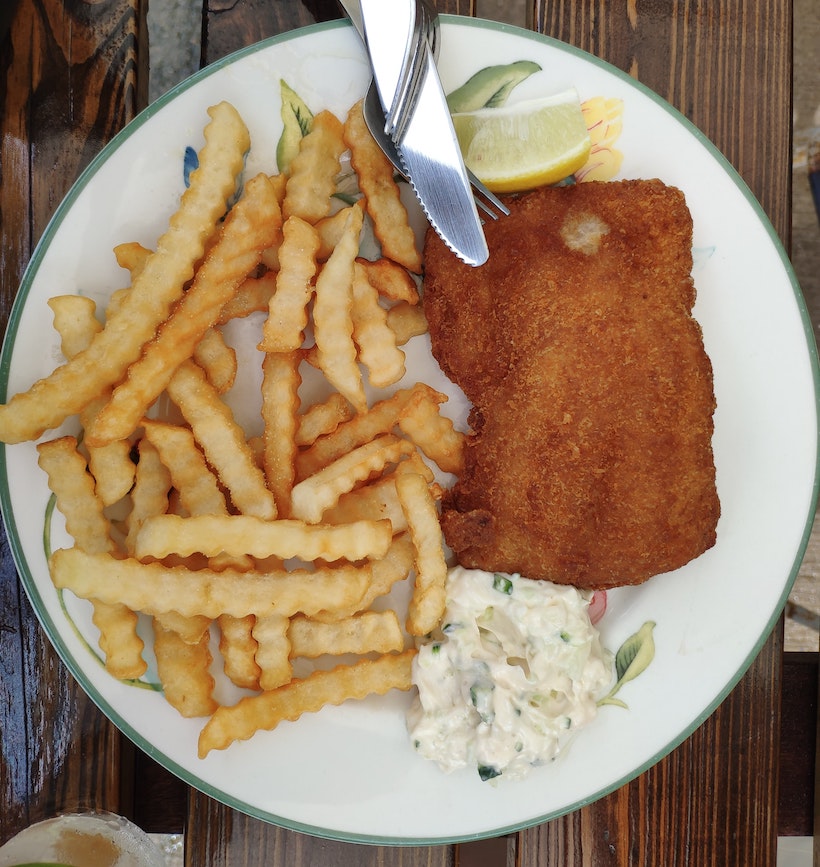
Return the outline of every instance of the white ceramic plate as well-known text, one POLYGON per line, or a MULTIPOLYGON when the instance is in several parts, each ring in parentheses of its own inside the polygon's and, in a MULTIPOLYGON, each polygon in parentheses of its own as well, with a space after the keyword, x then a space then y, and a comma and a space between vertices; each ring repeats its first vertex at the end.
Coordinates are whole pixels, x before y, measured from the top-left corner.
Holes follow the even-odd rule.
MULTIPOLYGON (((195 754, 200 722, 181 719, 157 693, 116 682, 106 675, 82 639, 94 640, 86 606, 67 596, 67 609, 82 634, 74 630, 49 580, 41 538, 48 490, 32 443, 5 448, 0 471, 3 510, 12 546, 27 592, 50 638, 76 678, 110 718, 146 752, 191 784, 233 807, 289 828, 353 841, 431 843, 499 834, 569 812, 621 785, 659 760, 693 731, 730 691, 759 650, 785 603, 807 542, 816 495, 817 369, 809 319, 786 257, 760 208, 728 163, 688 122, 633 80, 584 53, 524 31, 470 19, 444 18, 441 70, 446 89, 454 89, 480 66, 528 59, 543 67, 515 91, 515 99, 575 86, 583 98, 602 96, 623 100, 623 132, 616 145, 625 153, 620 177, 657 177, 684 190, 694 217, 696 311, 714 367, 717 402, 714 443, 722 511, 715 547, 677 573, 657 577, 643 586, 611 592, 601 630, 606 645, 614 650, 646 621, 655 621, 656 658, 645 672, 618 693, 629 708, 605 707, 559 760, 518 783, 483 784, 473 769, 447 776, 413 752, 406 736, 404 714, 409 698, 404 693, 326 709, 199 760, 195 754)), ((51 371, 60 358, 45 299, 58 292, 86 293, 102 301, 124 281, 110 248, 130 239, 151 245, 162 231, 182 189, 182 163, 186 146, 200 147, 207 106, 224 99, 234 102, 249 125, 253 144, 247 171, 271 170, 279 131, 279 80, 284 77, 314 111, 328 107, 342 117, 369 81, 365 58, 352 28, 338 22, 284 35, 236 54, 188 80, 148 109, 100 154, 61 205, 30 262, 10 323, 2 358, 2 385, 10 395, 51 371)), ((411 377, 447 387, 420 337, 411 351, 411 377)), ((70 543, 55 524, 54 547, 70 543)))

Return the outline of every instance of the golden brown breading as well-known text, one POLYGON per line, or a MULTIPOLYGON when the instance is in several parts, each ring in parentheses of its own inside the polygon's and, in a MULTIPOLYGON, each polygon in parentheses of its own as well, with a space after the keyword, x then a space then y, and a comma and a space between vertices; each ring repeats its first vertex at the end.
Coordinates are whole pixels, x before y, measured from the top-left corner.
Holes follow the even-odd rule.
POLYGON ((464 472, 443 503, 442 522, 446 538, 462 565, 595 588, 637 583, 684 565, 714 544, 719 510, 712 447, 714 399, 711 364, 704 350, 700 327, 691 315, 696 293, 691 278, 692 222, 682 193, 657 181, 624 181, 542 189, 510 201, 512 215, 484 226, 491 254, 487 264, 474 269, 458 261, 430 231, 425 243, 425 305, 434 353, 445 373, 459 385, 474 404, 464 472))

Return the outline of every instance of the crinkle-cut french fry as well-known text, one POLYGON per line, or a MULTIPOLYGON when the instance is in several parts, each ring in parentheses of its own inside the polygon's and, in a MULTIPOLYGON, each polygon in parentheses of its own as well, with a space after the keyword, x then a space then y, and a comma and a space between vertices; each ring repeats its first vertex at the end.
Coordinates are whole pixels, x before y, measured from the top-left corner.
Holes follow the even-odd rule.
POLYGON ((407 530, 407 524, 396 493, 394 477, 391 472, 377 480, 352 490, 342 495, 334 506, 324 512, 322 518, 324 523, 333 525, 337 524, 344 525, 363 520, 378 520, 387 519, 390 523, 393 535, 407 530))
MULTIPOLYGON (((143 423, 146 438, 155 446, 163 463, 168 469, 182 508, 190 516, 227 516, 228 510, 224 494, 198 446, 190 429, 183 427, 145 419, 143 423)), ((209 559, 209 567, 216 570, 227 568, 252 569, 252 562, 247 555, 232 555, 218 552, 209 559)))
POLYGON ((285 221, 283 228, 283 240, 279 254, 279 269, 276 279, 276 291, 271 297, 259 349, 266 352, 293 352, 301 347, 308 322, 308 305, 313 293, 313 280, 317 270, 316 255, 319 244, 318 234, 311 224, 293 215, 285 221))
POLYGON ((116 547, 110 534, 110 525, 94 489, 94 481, 87 471, 86 462, 78 450, 77 440, 70 435, 38 444, 37 448, 39 465, 47 475, 50 488, 55 495, 57 508, 65 517, 67 531, 82 549, 91 553, 114 551, 116 547))
POLYGON ((377 599, 388 594, 397 583, 407 578, 413 566, 415 551, 413 544, 408 534, 404 533, 395 537, 391 546, 384 558, 372 563, 372 575, 370 583, 363 596, 358 602, 346 608, 338 607, 333 610, 324 609, 309 615, 311 619, 323 622, 334 622, 370 608, 377 599))
MULTIPOLYGON (((133 486, 135 467, 131 457, 131 443, 127 440, 119 440, 102 447, 91 447, 86 444, 89 468, 95 481, 95 493, 105 507, 111 505, 122 499, 133 486)), ((61 338, 62 352, 69 360, 89 346, 93 337, 103 327, 96 317, 96 304, 85 296, 65 295, 51 298, 48 303, 54 313, 54 326, 61 338)), ((92 422, 100 408, 106 404, 110 390, 106 389, 85 406, 80 414, 81 427, 85 428, 92 422)))
POLYGON ((271 298, 276 288, 276 272, 268 272, 259 277, 247 277, 238 288, 231 299, 222 307, 217 324, 222 325, 234 319, 243 318, 257 312, 264 312, 268 310, 271 298))
POLYGON ((285 219, 295 214, 310 223, 315 223, 329 214, 337 176, 340 170, 340 158, 346 147, 342 135, 342 123, 330 112, 326 110, 315 115, 310 132, 302 138, 299 152, 291 162, 282 209, 285 219))
POLYGON ((405 640, 395 611, 389 609, 382 611, 366 611, 332 622, 322 622, 299 616, 291 619, 287 634, 290 642, 290 653, 293 658, 301 657, 313 659, 326 654, 334 655, 351 654, 363 655, 371 652, 386 653, 401 651, 405 646, 405 640))
POLYGON ((177 633, 166 629, 155 620, 153 625, 154 647, 159 678, 166 700, 185 718, 210 716, 218 706, 212 695, 215 683, 209 669, 213 659, 209 647, 209 634, 205 633, 196 644, 185 642, 177 633))
MULTIPOLYGON (((280 225, 275 238, 271 245, 262 253, 262 264, 271 271, 277 271, 279 267, 279 251, 283 239, 282 226, 280 225)), ((269 180, 274 191, 281 209, 283 205, 286 192, 287 175, 283 174, 275 174, 269 176, 269 180)))
POLYGON ((92 621, 99 631, 98 645, 105 658, 105 670, 119 680, 139 679, 147 669, 147 665, 143 657, 144 643, 137 631, 138 615, 125 605, 118 603, 107 603, 92 599, 92 621))
MULTIPOLYGON (((119 440, 98 448, 87 446, 90 470, 95 479, 97 493, 103 505, 108 506, 118 502, 126 496, 133 486, 136 468, 131 456, 132 446, 130 440, 119 440)), ((94 410, 94 402, 80 413, 81 422, 84 420, 86 409, 94 410)))
POLYGON ((345 397, 337 392, 333 392, 324 402, 311 405, 297 419, 298 424, 295 436, 296 445, 302 447, 311 445, 320 437, 333 432, 342 423, 352 418, 354 414, 352 407, 345 397))
POLYGON ((285 560, 296 557, 305 561, 324 560, 330 562, 343 559, 351 561, 382 558, 390 546, 392 534, 389 521, 362 520, 351 524, 333 525, 310 524, 291 519, 268 521, 245 515, 200 515, 189 517, 167 514, 143 522, 137 539, 136 552, 137 559, 151 558, 162 559, 174 552, 185 557, 197 551, 211 557, 223 552, 233 555, 247 554, 260 559, 275 556, 285 560))
POLYGON ((146 518, 167 513, 169 506, 168 496, 172 485, 171 477, 168 470, 162 462, 156 449, 148 439, 141 439, 138 444, 139 460, 136 469, 134 486, 131 493, 132 507, 126 519, 126 536, 124 546, 126 551, 130 556, 134 553, 137 535, 142 524, 146 518))
POLYGON ((355 415, 348 421, 341 424, 331 433, 316 440, 312 446, 298 454, 296 461, 297 478, 302 479, 314 474, 335 460, 380 435, 391 432, 397 426, 399 414, 416 390, 430 388, 422 384, 417 384, 410 388, 397 390, 392 396, 376 403, 365 413, 355 415))
POLYGON ((238 687, 249 689, 258 689, 261 670, 256 660, 258 644, 253 635, 253 630, 256 620, 255 614, 242 617, 236 617, 223 613, 218 619, 220 634, 219 647, 223 662, 223 669, 227 677, 238 687))
POLYGON ((350 490, 374 473, 381 472, 388 464, 397 462, 416 448, 409 441, 385 434, 355 449, 294 486, 291 497, 291 513, 294 518, 310 523, 319 523, 325 510, 334 505, 342 494, 350 490))
POLYGON ((248 438, 248 444, 252 452, 255 463, 260 469, 264 470, 264 440, 262 435, 260 434, 248 438))
POLYGON ((273 572, 284 568, 284 561, 280 558, 273 556, 269 557, 256 559, 253 560, 255 571, 264 572, 273 572))
POLYGON ((114 389, 109 403, 96 417, 86 433, 89 444, 100 445, 129 436, 154 400, 165 388, 179 365, 191 356, 205 332, 215 324, 222 308, 241 283, 259 263, 262 250, 270 243, 282 214, 267 175, 259 174, 245 185, 244 193, 225 219, 216 241, 197 270, 193 282, 169 316, 160 326, 156 337, 146 344, 139 359, 129 366, 125 380, 114 389))
POLYGON ((290 642, 288 633, 290 618, 275 614, 256 618, 253 630, 253 637, 257 643, 256 661, 260 669, 259 688, 265 691, 276 689, 291 680, 293 672, 290 657, 290 642))
POLYGON ((34 439, 48 429, 55 428, 69 416, 76 413, 105 388, 121 380, 130 364, 138 358, 144 345, 153 337, 159 323, 166 318, 172 304, 178 300, 219 220, 224 214, 228 199, 234 192, 250 142, 247 129, 235 108, 223 102, 209 109, 211 120, 205 129, 205 145, 199 155, 199 167, 192 173, 189 186, 182 196, 179 208, 171 218, 169 228, 158 241, 156 252, 148 260, 115 314, 111 316, 88 348, 0 407, 0 441, 11 443, 34 439))
POLYGON ((395 481, 396 475, 406 472, 413 472, 423 475, 428 482, 433 482, 433 474, 418 453, 413 453, 406 459, 400 462, 392 472, 342 495, 335 506, 325 511, 322 521, 331 524, 343 524, 363 520, 389 519, 394 536, 407 530, 407 522, 396 492, 395 481))
POLYGON ((318 262, 325 262, 329 257, 342 237, 346 216, 345 209, 341 209, 318 221, 315 225, 319 240, 319 245, 316 256, 318 262))
POLYGON ((208 466, 202 453, 196 443, 193 433, 189 428, 147 419, 143 422, 146 439, 154 445, 163 463, 169 471, 171 480, 179 495, 182 506, 191 514, 206 514, 211 515, 228 514, 224 495, 219 487, 216 477, 208 466))
MULTIPOLYGON (((182 507, 190 514, 227 514, 227 504, 216 478, 208 466, 194 439, 192 432, 187 428, 145 419, 143 423, 146 438, 156 449, 161 461, 168 471, 182 507)), ((173 629, 186 643, 197 643, 210 624, 210 619, 202 616, 184 617, 177 612, 167 612, 156 615, 155 619, 167 629, 173 629)), ((244 564, 232 558, 224 564, 220 559, 212 559, 208 565, 215 570, 231 565, 241 569, 244 564)))
POLYGON ((119 266, 129 271, 130 277, 132 282, 138 275, 151 255, 153 251, 138 242, 125 242, 115 246, 114 249, 115 258, 119 266))
POLYGON ((263 375, 261 387, 261 413, 263 421, 263 468, 268 487, 273 493, 279 516, 288 516, 290 509, 290 497, 295 478, 297 416, 300 404, 298 390, 302 381, 299 371, 300 354, 296 351, 285 353, 266 353, 262 365, 263 375))
POLYGON ((174 611, 160 613, 154 617, 154 621, 162 626, 165 630, 175 632, 186 644, 198 644, 202 639, 204 634, 210 629, 211 619, 203 616, 185 617, 174 611))
POLYGON ((190 570, 182 566, 167 566, 161 563, 144 564, 133 558, 120 559, 107 554, 88 554, 75 547, 54 552, 50 560, 52 578, 57 589, 69 589, 80 597, 112 602, 120 601, 131 609, 154 615, 174 610, 186 616, 203 615, 214 619, 224 613, 237 617, 278 613, 288 616, 301 612, 309 616, 320 610, 345 610, 364 596, 371 580, 372 564, 317 568, 312 571, 303 569, 281 570, 260 573, 229 569, 219 572, 209 569, 190 570))
POLYGON ((263 472, 259 467, 240 427, 236 422, 230 409, 211 386, 200 368, 191 361, 181 363, 168 386, 168 394, 180 410, 191 428, 207 459, 229 492, 231 500, 239 512, 271 520, 277 516, 273 494, 267 489, 263 472))
MULTIPOLYGON (((37 448, 39 465, 47 474, 50 487, 56 498, 57 507, 66 518, 66 528, 78 547, 89 553, 113 554, 116 547, 111 537, 109 522, 104 513, 103 505, 95 493, 93 480, 86 470, 86 462, 77 449, 76 438, 66 436, 58 439, 39 444, 37 448)), ((146 664, 142 656, 144 646, 136 631, 137 615, 118 600, 108 603, 92 598, 92 620, 100 631, 99 646, 105 657, 106 670, 117 678, 138 678, 146 671, 146 664)))
POLYGON ((102 330, 102 324, 96 317, 96 302, 87 296, 69 295, 52 296, 47 302, 52 311, 54 328, 60 337, 62 354, 69 360, 88 347, 96 334, 102 330))
POLYGON ((413 595, 409 604, 406 628, 411 635, 418 636, 426 635, 439 625, 445 609, 447 568, 443 547, 443 539, 435 503, 424 478, 414 474, 404 474, 396 478, 396 488, 407 519, 410 534, 415 550, 415 563, 416 575, 413 595))
POLYGON ((405 354, 397 345, 395 334, 387 324, 387 311, 379 303, 378 293, 368 280, 365 269, 357 262, 354 266, 354 277, 352 285, 353 303, 353 337, 358 349, 358 356, 361 363, 367 368, 370 384, 377 388, 385 388, 397 382, 405 373, 405 354))
POLYGON ((414 473, 423 477, 426 482, 431 486, 434 482, 434 473, 426 463, 417 451, 413 451, 406 459, 397 464, 392 474, 394 476, 401 475, 407 473, 414 473))
POLYGON ((385 255, 417 273, 421 272, 421 255, 417 247, 415 235, 409 223, 406 209, 401 201, 399 188, 394 180, 394 168, 371 135, 363 116, 363 101, 359 100, 349 111, 344 125, 344 139, 351 152, 351 163, 358 176, 360 188, 365 197, 368 214, 373 222, 375 234, 385 255))
POLYGON ((280 206, 283 204, 287 190, 287 186, 288 174, 280 172, 269 175, 269 179, 276 193, 280 206))
POLYGON ((413 337, 427 333, 428 325, 423 306, 410 304, 403 301, 397 303, 388 309, 387 315, 388 325, 396 335, 396 343, 401 346, 405 344, 413 337))
POLYGON ((116 315, 122 306, 129 292, 130 287, 123 287, 113 291, 109 298, 105 308, 105 318, 107 322, 116 315))
POLYGON ((221 331, 211 327, 202 337, 195 346, 192 358, 205 372, 206 376, 219 394, 224 394, 233 386, 237 372, 237 360, 236 351, 226 343, 221 331))
POLYGON ((399 427, 421 450, 424 454, 438 465, 444 472, 459 474, 463 471, 465 434, 456 430, 451 419, 441 415, 440 404, 447 400, 446 394, 431 392, 421 392, 414 395, 401 411, 399 418, 399 427))
POLYGON ((362 209, 355 205, 347 209, 348 215, 343 235, 330 257, 319 272, 316 282, 313 315, 314 334, 318 364, 331 384, 346 397, 359 413, 367 410, 367 402, 353 338, 353 321, 352 314, 353 302, 352 287, 354 267, 362 225, 362 209))
POLYGON ((405 268, 390 259, 384 258, 369 260, 363 257, 359 257, 358 261, 367 272, 368 279, 380 296, 391 301, 405 303, 416 307, 420 300, 417 284, 405 268))
POLYGON ((269 175, 269 179, 275 190, 280 206, 284 201, 287 190, 287 186, 288 174, 280 172, 269 175))
POLYGON ((329 671, 315 671, 305 679, 295 680, 275 690, 243 698, 236 705, 219 707, 203 728, 199 737, 199 757, 204 758, 212 749, 224 749, 235 741, 248 739, 257 731, 274 729, 281 721, 298 719, 303 713, 316 712, 327 704, 338 705, 349 699, 360 700, 372 694, 385 694, 392 689, 409 690, 412 685, 412 660, 417 650, 411 649, 398 654, 387 654, 374 659, 365 659, 348 666, 339 666, 329 671))

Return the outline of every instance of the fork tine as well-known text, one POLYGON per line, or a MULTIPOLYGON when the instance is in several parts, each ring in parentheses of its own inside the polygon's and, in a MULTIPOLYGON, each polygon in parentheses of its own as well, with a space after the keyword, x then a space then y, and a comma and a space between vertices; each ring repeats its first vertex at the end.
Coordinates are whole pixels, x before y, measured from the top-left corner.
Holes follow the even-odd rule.
POLYGON ((415 108, 418 92, 418 86, 423 68, 422 58, 428 36, 429 21, 427 15, 427 8, 421 0, 415 0, 414 6, 415 10, 414 30, 408 46, 400 77, 392 103, 385 115, 385 133, 395 140, 401 140, 407 123, 415 108))
POLYGON ((480 195, 473 195, 477 206, 483 211, 488 214, 494 219, 498 219, 498 214, 489 207, 479 196, 481 196, 493 205, 495 209, 505 216, 510 214, 509 208, 476 177, 473 172, 467 169, 468 178, 473 188, 480 195))
POLYGON ((415 110, 420 90, 421 77, 424 67, 423 56, 428 47, 435 62, 439 48, 439 32, 438 13, 428 0, 415 0, 416 4, 415 31, 417 48, 403 68, 402 75, 391 109, 386 115, 385 131, 394 141, 399 142, 403 139, 407 125, 415 110))
MULTIPOLYGON (((395 142, 384 132, 381 121, 385 115, 373 82, 371 82, 364 100, 363 110, 366 123, 374 139, 397 172, 406 178, 395 142)), ((500 199, 487 188, 468 168, 467 171, 468 179, 473 189, 473 197, 478 209, 493 219, 498 219, 499 214, 508 215, 509 210, 500 199), (499 213, 492 209, 490 205, 494 206, 499 213)))
POLYGON ((477 207, 482 213, 494 220, 498 220, 499 216, 492 208, 476 195, 474 195, 474 200, 477 207))

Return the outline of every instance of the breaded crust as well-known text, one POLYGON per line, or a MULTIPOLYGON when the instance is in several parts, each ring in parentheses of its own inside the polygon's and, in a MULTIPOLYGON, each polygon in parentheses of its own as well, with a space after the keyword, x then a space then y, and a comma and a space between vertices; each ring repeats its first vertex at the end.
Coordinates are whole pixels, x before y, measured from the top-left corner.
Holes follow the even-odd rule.
POLYGON ((542 189, 510 201, 512 215, 484 226, 491 254, 487 264, 476 269, 459 262, 432 231, 425 238, 425 305, 435 358, 473 403, 464 472, 443 502, 442 523, 446 539, 463 566, 509 572, 592 589, 634 584, 684 565, 714 544, 719 511, 712 446, 714 399, 712 372, 699 325, 691 315, 696 293, 691 277, 692 221, 682 193, 657 181, 621 181, 542 189))

